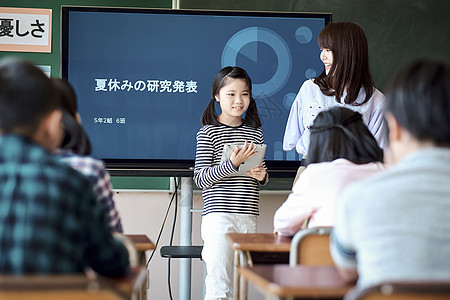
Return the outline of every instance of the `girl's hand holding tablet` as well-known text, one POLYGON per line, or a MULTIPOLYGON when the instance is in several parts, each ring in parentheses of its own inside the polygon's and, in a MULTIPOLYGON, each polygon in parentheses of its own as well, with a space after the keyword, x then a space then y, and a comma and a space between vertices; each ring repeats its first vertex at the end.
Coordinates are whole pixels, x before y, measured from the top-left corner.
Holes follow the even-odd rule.
POLYGON ((238 169, 240 164, 241 164, 251 157, 252 157, 257 154, 257 150, 256 152, 257 147, 253 142, 249 143, 247 142, 249 141, 245 141, 244 145, 240 148, 236 146, 230 158, 233 165, 236 169, 238 169))
POLYGON ((250 169, 252 170, 247 171, 247 175, 256 179, 261 182, 264 182, 266 178, 266 172, 267 174, 266 168, 262 167, 264 166, 262 164, 261 166, 250 169))

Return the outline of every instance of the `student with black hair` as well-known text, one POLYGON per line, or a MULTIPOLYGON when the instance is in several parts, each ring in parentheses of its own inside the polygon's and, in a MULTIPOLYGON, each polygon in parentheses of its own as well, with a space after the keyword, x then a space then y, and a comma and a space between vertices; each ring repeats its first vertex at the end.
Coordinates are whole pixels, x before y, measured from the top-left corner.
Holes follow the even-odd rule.
POLYGON ((383 151, 378 145, 376 140, 364 124, 360 113, 342 107, 336 106, 319 113, 310 129, 311 135, 311 141, 307 156, 307 167, 299 176, 298 180, 294 184, 292 192, 287 199, 274 215, 274 228, 276 233, 287 236, 293 236, 301 228, 305 221, 309 221, 307 227, 333 226, 335 222, 335 214, 337 203, 337 199, 342 189, 348 184, 375 174, 383 169, 383 151))
POLYGON ((81 124, 81 119, 77 111, 77 103, 76 94, 69 82, 59 78, 51 78, 52 81, 60 97, 63 114, 62 120, 64 127, 64 134, 62 142, 56 153, 62 160, 87 177, 91 183, 98 202, 107 217, 109 226, 112 231, 123 233, 123 230, 120 217, 115 205, 113 191, 110 176, 102 161, 91 157, 91 144, 87 134, 81 124))
POLYGON ((101 275, 110 276, 124 276, 129 268, 128 252, 122 243, 112 236, 103 213, 96 202, 90 183, 83 175, 61 162, 52 153, 61 142, 63 129, 59 98, 50 80, 40 69, 28 62, 18 59, 5 59, 0 61, 0 273, 19 275, 26 274, 62 274, 83 272, 88 266, 101 275))
POLYGON ((264 140, 256 104, 252 96, 252 86, 250 77, 243 68, 229 66, 222 69, 217 73, 213 82, 211 99, 202 116, 201 121, 202 126, 197 134, 197 143, 194 173, 194 181, 202 190, 204 205, 202 216, 201 235, 204 242, 202 257, 206 265, 207 272, 205 280, 206 293, 204 299, 232 299, 232 292, 233 250, 226 239, 225 234, 231 232, 252 233, 256 232, 256 219, 259 213, 259 186, 268 183, 268 177, 264 163, 260 166, 251 169, 244 174, 236 174, 240 165, 256 154, 256 144, 263 144, 264 140), (236 147, 228 160, 221 162, 222 155, 225 143, 243 143, 242 148, 236 147), (217 115, 215 109, 216 102, 220 107, 221 113, 217 115))
POLYGON ((450 63, 423 60, 411 63, 400 70, 394 78, 387 94, 385 114, 389 129, 389 154, 393 165, 385 171, 370 178, 351 185, 342 193, 334 231, 331 236, 331 254, 343 277, 350 282, 358 279, 357 286, 361 288, 389 281, 448 281, 450 277, 450 261, 448 257, 450 249, 450 63))

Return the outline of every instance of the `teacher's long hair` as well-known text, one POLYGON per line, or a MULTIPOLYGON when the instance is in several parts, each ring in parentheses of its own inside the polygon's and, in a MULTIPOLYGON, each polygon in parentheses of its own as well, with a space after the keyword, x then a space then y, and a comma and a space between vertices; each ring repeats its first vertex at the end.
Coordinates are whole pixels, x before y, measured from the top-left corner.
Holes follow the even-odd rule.
POLYGON ((333 56, 333 63, 328 75, 323 71, 314 81, 319 87, 324 95, 331 96, 335 96, 337 102, 355 105, 360 105, 369 101, 374 91, 374 84, 369 65, 368 42, 365 34, 363 30, 358 24, 351 22, 341 22, 339 23, 329 23, 319 34, 318 42, 320 49, 331 49, 333 56), (363 102, 359 103, 354 103, 362 87, 365 91, 365 98, 363 102), (343 101, 341 100, 345 90, 347 93, 343 101))

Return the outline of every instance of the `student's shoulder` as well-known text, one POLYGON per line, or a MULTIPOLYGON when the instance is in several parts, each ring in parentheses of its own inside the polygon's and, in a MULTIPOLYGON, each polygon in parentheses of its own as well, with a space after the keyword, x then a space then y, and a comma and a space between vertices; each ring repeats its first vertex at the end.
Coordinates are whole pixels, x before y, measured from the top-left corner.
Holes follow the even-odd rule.
POLYGON ((209 124, 202 126, 199 130, 198 129, 197 136, 202 135, 211 135, 217 132, 218 132, 222 131, 225 126, 222 124, 212 125, 214 124, 209 124))
POLYGON ((301 174, 304 178, 308 178, 314 181, 319 180, 327 180, 334 177, 338 177, 343 174, 343 170, 349 167, 351 163, 347 160, 344 159, 340 160, 336 160, 327 162, 313 163, 309 164, 301 174))
POLYGON ((76 154, 69 151, 58 151, 56 154, 62 161, 68 164, 72 167, 84 173, 94 173, 103 172, 105 168, 103 161, 90 156, 76 154))
POLYGON ((55 184, 64 185, 66 188, 74 190, 81 188, 90 187, 90 183, 87 177, 68 163, 64 161, 58 156, 53 154, 49 154, 46 159, 45 164, 42 168, 46 173, 48 180, 53 181, 55 184), (54 175, 57 174, 57 176, 54 175))
POLYGON ((237 127, 236 128, 236 129, 241 130, 245 130, 258 131, 259 133, 259 131, 263 132, 262 131, 261 127, 255 127, 245 123, 244 122, 241 126, 237 127))
POLYGON ((310 95, 314 95, 314 96, 322 94, 320 89, 318 85, 314 82, 314 77, 313 79, 309 79, 303 82, 303 83, 300 88, 298 95, 299 96, 304 98, 305 97, 309 97, 310 95))
POLYGON ((342 192, 342 200, 347 202, 347 205, 352 205, 359 202, 364 201, 368 202, 371 200, 378 201, 382 194, 384 198, 388 196, 387 190, 389 190, 388 185, 390 185, 389 180, 389 170, 383 170, 383 171, 374 173, 374 174, 368 177, 349 184, 342 192))
POLYGON ((51 190, 58 191, 60 195, 71 189, 79 189, 89 186, 89 183, 85 177, 68 165, 60 160, 55 154, 48 151, 36 144, 24 138, 17 136, 7 136, 3 138, 9 146, 13 147, 14 151, 7 151, 4 158, 14 164, 22 166, 20 175, 23 179, 36 184, 42 184, 46 186, 46 192, 51 190))
POLYGON ((376 88, 374 88, 374 91, 372 95, 371 100, 375 105, 382 104, 385 100, 386 99, 384 94, 379 90, 376 88))
POLYGON ((223 124, 207 124, 200 127, 199 132, 202 131, 207 131, 216 129, 222 127, 221 125, 223 124))
POLYGON ((314 90, 318 89, 320 90, 318 86, 315 83, 314 78, 306 80, 305 80, 301 86, 300 90, 314 90))

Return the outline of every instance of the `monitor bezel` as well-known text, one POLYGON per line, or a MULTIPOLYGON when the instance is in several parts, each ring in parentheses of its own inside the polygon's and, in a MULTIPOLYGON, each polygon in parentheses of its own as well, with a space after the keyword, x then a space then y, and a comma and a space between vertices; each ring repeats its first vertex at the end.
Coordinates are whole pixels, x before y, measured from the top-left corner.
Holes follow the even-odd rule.
MULTIPOLYGON (((259 11, 225 10, 180 9, 154 8, 138 8, 116 7, 82 6, 63 5, 61 8, 61 46, 60 44, 61 53, 60 58, 61 74, 62 78, 68 79, 68 61, 69 49, 68 45, 69 19, 69 14, 74 11, 81 12, 136 13, 163 14, 176 14, 224 16, 265 17, 318 18, 323 18, 326 25, 332 21, 332 13, 304 12, 259 11)), ((195 159, 190 160, 170 159, 103 159, 108 170, 113 176, 159 176, 182 177, 192 177, 195 159)), ((283 161, 279 160, 266 160, 265 162, 270 176, 291 178, 295 177, 298 169, 303 161, 287 160, 283 161)))

